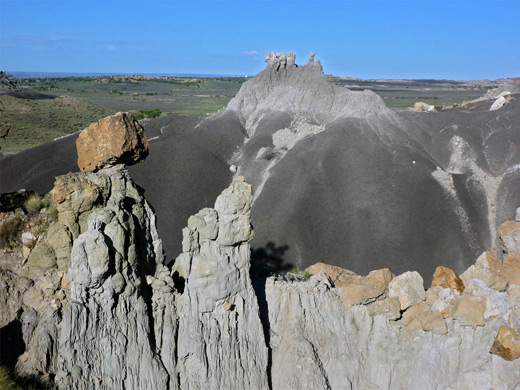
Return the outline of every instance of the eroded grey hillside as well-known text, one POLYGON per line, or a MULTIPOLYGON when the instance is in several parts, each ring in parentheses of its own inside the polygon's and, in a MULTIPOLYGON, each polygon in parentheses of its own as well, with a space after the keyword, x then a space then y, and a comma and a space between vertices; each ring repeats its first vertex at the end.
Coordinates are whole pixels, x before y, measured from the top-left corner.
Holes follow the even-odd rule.
MULTIPOLYGON (((228 186, 234 175, 243 175, 254 188, 252 211, 256 234, 252 241, 255 261, 276 263, 278 269, 303 268, 320 260, 363 273, 389 265, 395 273, 416 268, 428 282, 436 265, 442 263, 462 273, 484 249, 493 249, 501 257, 495 229, 514 213, 518 203, 519 125, 518 84, 508 80, 481 98, 458 107, 426 112, 388 109, 379 96, 369 91, 354 92, 332 83, 324 76, 321 64, 311 56, 307 65, 297 66, 294 54, 269 54, 265 71, 243 85, 236 97, 219 113, 200 118, 163 117, 143 123, 150 141, 150 157, 142 164, 129 169, 158 214, 158 230, 163 239, 167 263, 171 263, 182 250, 182 230, 188 217, 202 208, 210 206, 221 191, 228 186), (490 107, 501 97, 502 101, 493 112, 490 107)), ((54 176, 75 169, 75 157, 71 150, 74 136, 2 159, 0 187, 2 193, 23 188, 49 191, 54 176)))

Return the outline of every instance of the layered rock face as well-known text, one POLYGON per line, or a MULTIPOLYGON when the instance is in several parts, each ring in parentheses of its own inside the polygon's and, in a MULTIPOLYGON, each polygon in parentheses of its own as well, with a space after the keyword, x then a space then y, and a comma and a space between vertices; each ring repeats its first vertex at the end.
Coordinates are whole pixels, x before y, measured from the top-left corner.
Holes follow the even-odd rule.
POLYGON ((275 113, 283 113, 294 117, 304 123, 316 126, 323 125, 341 117, 364 118, 374 116, 391 116, 391 111, 387 109, 383 101, 374 92, 367 90, 360 92, 354 92, 336 85, 327 81, 323 73, 323 69, 320 62, 314 60, 314 53, 312 53, 307 64, 302 66, 296 66, 294 53, 268 53, 265 59, 266 69, 249 81, 243 84, 239 92, 229 103, 225 110, 236 112, 247 130, 251 137, 262 120, 275 113))
POLYGON ((163 260, 162 248, 155 226, 155 218, 150 207, 121 165, 91 175, 103 180, 105 184, 103 188, 109 195, 104 205, 94 210, 89 217, 87 229, 74 242, 71 253, 71 264, 67 274, 70 280, 70 296, 63 310, 63 319, 59 326, 57 383, 63 388, 92 389, 137 388, 166 388, 169 376, 156 353, 151 304, 152 289, 146 284, 146 276, 154 274, 157 267, 163 260))
POLYGON ((520 314, 519 285, 514 282, 515 274, 506 271, 499 260, 485 252, 460 278, 451 270, 439 266, 430 289, 424 291, 422 278, 415 272, 407 272, 396 277, 387 270, 374 271, 365 277, 321 263, 308 268, 307 272, 318 272, 307 280, 269 278, 266 285, 272 356, 272 389, 355 389, 359 388, 382 389, 485 389, 515 389, 520 380, 520 335, 520 314))
MULTIPOLYGON (((414 269, 428 282, 439 263, 461 274, 484 250, 490 250, 503 261, 496 228, 515 213, 520 192, 519 166, 520 162, 520 99, 513 80, 504 80, 504 84, 482 101, 448 109, 436 108, 437 112, 388 109, 379 97, 370 92, 353 92, 333 84, 323 73, 321 64, 312 57, 307 65, 297 66, 294 54, 268 54, 266 69, 246 83, 224 111, 203 118, 167 116, 143 123, 152 138, 150 159, 129 168, 133 178, 147 191, 147 197, 160 216, 158 226, 161 236, 174 238, 163 241, 168 264, 181 252, 181 231, 188 217, 211 204, 235 175, 243 175, 254 188, 252 211, 256 234, 251 242, 255 256, 272 253, 280 264, 280 269, 304 268, 320 260, 364 274, 374 269, 389 267, 396 273, 414 269), (505 92, 505 105, 489 112, 494 101, 505 92)), ((71 137, 2 160, 0 191, 7 192, 25 188, 48 192, 53 176, 70 171, 77 158, 71 152, 75 138, 71 137)))
POLYGON ((177 389, 223 388, 232 389, 268 389, 268 353, 256 298, 249 275, 250 261, 250 241, 253 235, 250 219, 252 197, 251 186, 238 177, 217 199, 214 209, 206 208, 190 218, 184 232, 183 251, 172 269, 164 264, 164 258, 153 211, 122 165, 104 167, 96 173, 82 173, 59 178, 53 193, 55 198, 64 197, 55 224, 74 219, 82 221, 70 228, 77 234, 70 250, 68 273, 60 271, 56 262, 49 264, 34 260, 28 268, 30 277, 15 274, 21 271, 15 266, 1 273, 2 336, 7 339, 18 335, 12 327, 20 322, 24 324, 18 332, 22 340, 16 366, 17 373, 42 376, 60 389, 132 389, 136 388, 177 389), (76 205, 87 203, 91 204, 79 215, 76 205), (74 187, 74 191, 61 186, 66 179, 74 187))
MULTIPOLYGON (((240 176, 217 198, 214 208, 205 208, 190 218, 183 232, 183 251, 173 266, 166 265, 152 209, 122 166, 115 166, 76 176, 79 190, 95 182, 101 196, 74 240, 67 274, 54 267, 29 266, 30 277, 22 276, 18 267, 0 273, 3 323, 20 323, 20 335, 26 344, 17 354, 16 371, 41 376, 60 389, 131 389, 138 388, 175 389, 225 388, 230 389, 319 389, 376 388, 387 389, 446 388, 469 389, 481 388, 514 389, 520 380, 520 287, 516 273, 520 266, 520 256, 515 252, 519 234, 514 221, 504 224, 499 232, 509 259, 504 263, 486 251, 460 277, 446 266, 437 268, 431 288, 425 291, 420 274, 409 271, 396 276, 388 269, 377 270, 363 276, 336 266, 319 263, 307 269, 307 275, 291 274, 266 279, 264 310, 260 312, 250 278, 250 257, 252 189, 240 176)), ((17 334, 2 326, 2 336, 17 334)), ((68 210, 60 209, 58 220, 68 210)))
POLYGON ((252 197, 251 188, 240 176, 217 198, 214 209, 205 208, 188 220, 188 227, 183 230, 183 252, 176 261, 175 269, 185 280, 184 292, 178 299, 179 333, 177 344, 180 389, 216 388, 237 389, 267 389, 267 350, 256 298, 249 275, 250 263, 250 241, 253 235, 250 219, 252 197))

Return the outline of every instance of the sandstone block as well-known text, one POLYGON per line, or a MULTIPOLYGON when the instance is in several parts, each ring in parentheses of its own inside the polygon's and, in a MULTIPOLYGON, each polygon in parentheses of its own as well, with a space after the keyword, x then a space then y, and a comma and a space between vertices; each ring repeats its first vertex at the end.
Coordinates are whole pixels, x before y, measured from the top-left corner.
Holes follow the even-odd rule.
POLYGON ((516 359, 520 357, 520 336, 516 330, 512 328, 502 325, 499 329, 496 337, 490 349, 490 353, 495 354, 502 357, 503 359, 511 361, 516 359))
POLYGON ((460 293, 462 293, 464 289, 464 284, 463 282, 452 269, 442 266, 438 266, 434 273, 432 282, 431 287, 439 286, 443 288, 449 288, 457 290, 460 293))
POLYGON ((436 112, 435 106, 426 104, 427 103, 421 102, 416 102, 414 105, 413 109, 416 111, 423 112, 436 112))
POLYGON ((452 312, 452 318, 459 321, 463 325, 475 327, 478 326, 482 326, 485 324, 484 315, 486 308, 486 304, 485 300, 479 299, 475 297, 467 296, 463 296, 456 300, 453 307, 452 312))
POLYGON ((348 306, 359 304, 364 304, 372 302, 377 298, 383 295, 387 290, 389 282, 392 280, 393 276, 389 269, 383 269, 374 271, 365 277, 361 277, 359 276, 351 279, 343 288, 343 302, 348 306))
POLYGON ((347 285, 351 280, 360 276, 355 273, 349 270, 339 267, 320 262, 318 262, 306 268, 305 271, 313 275, 316 275, 322 272, 331 279, 335 287, 343 287, 347 285))
POLYGON ((503 249, 508 253, 520 253, 520 222, 514 221, 506 221, 499 227, 497 231, 501 239, 503 249))
POLYGON ((501 96, 497 98, 491 106, 489 110, 489 111, 493 111, 497 110, 506 104, 506 98, 503 96, 501 96))
POLYGON ((370 315, 374 316, 382 314, 386 316, 390 320, 396 320, 401 317, 400 308, 400 304, 398 298, 394 297, 392 298, 386 298, 381 300, 377 300, 367 306, 370 315))
POLYGON ((403 323, 404 325, 408 325, 412 323, 414 319, 419 319, 424 316, 427 315, 431 314, 432 312, 428 306, 425 302, 420 302, 408 308, 403 314, 403 323))
POLYGON ((507 274, 500 260, 494 256, 491 252, 484 252, 477 260, 475 264, 469 267, 460 277, 466 286, 473 279, 481 279, 489 287, 499 291, 503 291, 506 289, 508 282, 507 274))
POLYGON ((388 288, 390 297, 396 297, 400 300, 401 310, 405 310, 409 307, 424 300, 426 296, 423 284, 423 280, 419 273, 415 271, 412 272, 408 271, 394 278, 389 284, 388 288))
POLYGON ((24 246, 31 247, 34 243, 36 240, 36 238, 31 231, 27 231, 21 234, 21 241, 24 246))
POLYGON ((436 311, 425 315, 421 319, 421 325, 423 330, 431 332, 435 334, 440 334, 438 335, 446 334, 448 331, 446 323, 443 316, 440 312, 436 311))
POLYGON ((510 253, 505 260, 503 265, 510 285, 514 284, 520 286, 520 255, 514 253, 510 253))
POLYGON ((119 113, 102 119, 83 130, 76 142, 78 154, 78 164, 80 169, 84 172, 91 172, 96 171, 109 164, 121 164, 132 165, 145 159, 148 153, 148 143, 144 135, 144 131, 141 125, 136 121, 128 113, 119 113))
POLYGON ((40 242, 40 243, 36 245, 30 253, 28 259, 28 263, 27 263, 30 267, 34 267, 39 268, 44 270, 52 268, 56 266, 56 258, 53 251, 51 247, 44 242, 40 242))

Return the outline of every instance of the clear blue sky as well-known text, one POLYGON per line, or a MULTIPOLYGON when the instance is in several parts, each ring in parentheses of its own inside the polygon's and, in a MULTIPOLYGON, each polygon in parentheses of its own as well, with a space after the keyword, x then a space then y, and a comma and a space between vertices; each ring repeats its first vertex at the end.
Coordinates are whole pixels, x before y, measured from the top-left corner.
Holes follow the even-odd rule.
POLYGON ((10 71, 76 72, 169 73, 255 74, 264 69, 264 57, 266 52, 295 52, 297 64, 306 63, 310 52, 315 51, 327 74, 365 78, 431 78, 476 79, 520 76, 520 1, 417 1, 409 2, 377 1, 286 1, 157 1, 0 1, 0 69, 10 71))

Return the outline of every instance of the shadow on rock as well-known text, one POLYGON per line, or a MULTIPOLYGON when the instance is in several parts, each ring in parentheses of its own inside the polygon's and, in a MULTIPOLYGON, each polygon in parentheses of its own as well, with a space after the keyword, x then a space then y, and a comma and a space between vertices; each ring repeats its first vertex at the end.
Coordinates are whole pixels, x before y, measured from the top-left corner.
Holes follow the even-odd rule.
POLYGON ((284 262, 284 257, 289 247, 288 245, 278 246, 273 242, 268 242, 265 247, 255 248, 251 248, 251 266, 250 273, 254 290, 257 297, 260 313, 260 318, 262 323, 266 345, 268 349, 268 371, 267 369, 269 387, 271 388, 271 377, 272 355, 270 344, 270 328, 268 307, 265 288, 267 278, 274 275, 284 274, 294 266, 284 262))
POLYGON ((253 280, 259 278, 266 278, 278 274, 283 274, 290 270, 294 265, 284 263, 284 257, 289 248, 288 245, 277 247, 274 242, 268 242, 265 247, 255 248, 251 248, 251 277, 253 280))

